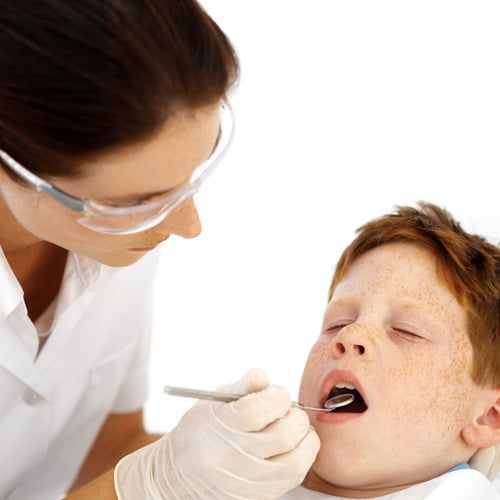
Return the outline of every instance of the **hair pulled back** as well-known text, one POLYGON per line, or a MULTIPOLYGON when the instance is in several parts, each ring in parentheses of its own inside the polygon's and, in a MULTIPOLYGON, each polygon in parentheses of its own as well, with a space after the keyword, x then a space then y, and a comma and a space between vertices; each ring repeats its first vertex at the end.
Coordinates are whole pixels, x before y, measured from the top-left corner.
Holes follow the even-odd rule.
POLYGON ((82 173, 79 167, 82 161, 114 148, 141 141, 151 136, 179 109, 194 109, 220 101, 238 77, 238 62, 231 44, 217 25, 194 0, 84 0, 72 1, 50 0, 0 0, 0 147, 33 172, 41 175, 75 177, 82 173))

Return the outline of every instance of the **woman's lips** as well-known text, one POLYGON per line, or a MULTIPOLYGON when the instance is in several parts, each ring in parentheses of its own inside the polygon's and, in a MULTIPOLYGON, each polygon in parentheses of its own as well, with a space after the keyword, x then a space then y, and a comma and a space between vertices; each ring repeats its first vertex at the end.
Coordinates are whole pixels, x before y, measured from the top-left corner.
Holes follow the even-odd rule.
POLYGON ((159 244, 168 239, 170 235, 169 235, 160 241, 150 246, 144 247, 139 247, 129 248, 129 250, 134 251, 141 252, 145 252, 150 251, 157 247, 159 244))
POLYGON ((153 250, 158 244, 148 247, 136 248, 129 248, 129 250, 140 252, 145 252, 153 250))

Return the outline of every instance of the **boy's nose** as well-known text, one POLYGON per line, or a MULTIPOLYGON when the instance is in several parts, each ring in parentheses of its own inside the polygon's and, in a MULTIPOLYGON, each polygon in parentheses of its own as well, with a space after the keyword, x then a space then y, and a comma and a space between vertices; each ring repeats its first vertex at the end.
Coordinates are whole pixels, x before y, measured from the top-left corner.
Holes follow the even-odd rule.
POLYGON ((334 359, 338 359, 344 356, 359 356, 366 360, 370 359, 373 349, 371 337, 369 332, 370 328, 365 325, 360 325, 355 323, 345 327, 336 335, 332 338, 331 345, 331 354, 334 359))

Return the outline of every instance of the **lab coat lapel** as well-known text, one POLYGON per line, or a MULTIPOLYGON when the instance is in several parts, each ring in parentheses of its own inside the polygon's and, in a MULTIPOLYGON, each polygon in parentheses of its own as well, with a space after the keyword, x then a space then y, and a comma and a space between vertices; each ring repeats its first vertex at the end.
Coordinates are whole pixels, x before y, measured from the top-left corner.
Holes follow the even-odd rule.
POLYGON ((39 370, 14 329, 7 321, 0 322, 0 365, 2 367, 27 385, 33 390, 48 400, 49 393, 40 374, 39 370))

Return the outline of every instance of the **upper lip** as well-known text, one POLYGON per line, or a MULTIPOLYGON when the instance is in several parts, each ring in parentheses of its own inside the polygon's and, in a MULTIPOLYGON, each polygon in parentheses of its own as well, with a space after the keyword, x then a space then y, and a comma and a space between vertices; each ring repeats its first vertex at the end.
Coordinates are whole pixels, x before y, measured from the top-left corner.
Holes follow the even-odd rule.
POLYGON ((154 248, 167 239, 169 238, 165 238, 165 239, 152 244, 153 245, 149 245, 140 247, 131 247, 132 249, 136 249, 140 250, 145 249, 150 249, 154 248))
POLYGON ((326 401, 333 386, 339 382, 347 382, 355 386, 356 390, 359 392, 368 407, 368 402, 365 390, 360 381, 352 371, 344 369, 334 369, 325 375, 321 384, 321 388, 319 406, 322 407, 326 401))

